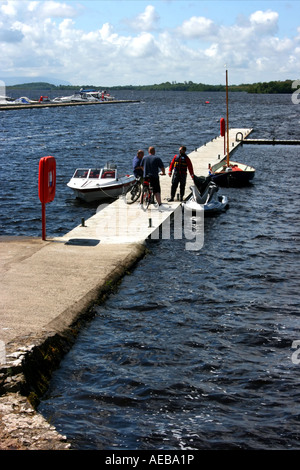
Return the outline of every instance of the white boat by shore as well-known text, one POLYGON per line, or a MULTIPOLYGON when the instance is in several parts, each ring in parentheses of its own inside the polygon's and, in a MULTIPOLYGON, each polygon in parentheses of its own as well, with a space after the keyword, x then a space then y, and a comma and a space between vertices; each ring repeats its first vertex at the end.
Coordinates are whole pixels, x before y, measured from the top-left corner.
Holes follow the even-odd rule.
POLYGON ((101 90, 87 89, 82 89, 81 88, 80 93, 83 93, 88 96, 93 97, 101 101, 110 101, 115 100, 115 97, 111 96, 106 90, 100 91, 101 90))
POLYGON ((109 101, 113 101, 115 98, 105 91, 100 91, 89 89, 86 90, 82 89, 80 91, 68 96, 57 97, 52 100, 54 103, 57 102, 61 102, 65 103, 70 102, 90 102, 109 101))
POLYGON ((10 104, 15 100, 5 95, 0 95, 0 105, 9 104, 10 104))
POLYGON ((78 198, 86 202, 91 202, 117 198, 126 192, 128 189, 136 180, 134 175, 129 175, 119 176, 118 173, 117 166, 113 164, 108 163, 104 168, 77 168, 73 176, 67 184, 67 186, 73 190, 77 198, 78 198))
POLYGON ((91 101, 96 102, 100 100, 95 97, 91 96, 84 93, 75 93, 75 94, 68 96, 57 97, 52 100, 54 103, 59 102, 65 103, 72 102, 86 102, 91 101))
POLYGON ((32 100, 25 96, 22 96, 16 99, 8 98, 9 97, 0 96, 0 104, 3 105, 7 104, 8 105, 16 104, 17 105, 22 105, 27 104, 38 103, 38 101, 32 100))

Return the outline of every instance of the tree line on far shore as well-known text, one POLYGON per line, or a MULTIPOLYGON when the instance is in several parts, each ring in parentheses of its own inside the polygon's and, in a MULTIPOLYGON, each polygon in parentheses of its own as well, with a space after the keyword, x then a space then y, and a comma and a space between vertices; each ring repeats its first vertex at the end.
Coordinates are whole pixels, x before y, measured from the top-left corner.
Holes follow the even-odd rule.
MULTIPOLYGON (((44 90, 48 92, 62 90, 86 89, 117 90, 136 90, 185 91, 191 92, 195 91, 202 92, 222 92, 226 91, 225 85, 209 85, 200 83, 198 84, 191 81, 181 83, 175 82, 165 82, 160 84, 148 85, 142 85, 114 86, 110 87, 104 86, 84 85, 77 87, 73 85, 55 85, 45 82, 37 82, 27 83, 6 87, 7 93, 17 91, 18 89, 39 90, 44 90)), ((283 81, 260 82, 251 84, 229 85, 227 89, 231 92, 243 92, 261 94, 286 94, 294 92, 292 86, 294 80, 287 80, 283 81)))

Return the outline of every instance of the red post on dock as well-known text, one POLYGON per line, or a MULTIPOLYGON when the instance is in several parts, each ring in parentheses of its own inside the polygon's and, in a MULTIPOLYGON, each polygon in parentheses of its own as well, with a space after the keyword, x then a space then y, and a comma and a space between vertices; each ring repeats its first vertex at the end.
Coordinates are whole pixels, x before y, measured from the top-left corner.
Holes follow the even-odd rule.
POLYGON ((45 240, 46 238, 46 203, 52 202, 55 196, 56 182, 56 163, 55 158, 51 156, 47 156, 40 159, 39 166, 39 198, 41 202, 42 206, 42 239, 45 240))
POLYGON ((225 131, 226 127, 225 120, 226 119, 222 118, 220 120, 220 135, 224 137, 224 156, 225 154, 226 149, 225 144, 225 131))

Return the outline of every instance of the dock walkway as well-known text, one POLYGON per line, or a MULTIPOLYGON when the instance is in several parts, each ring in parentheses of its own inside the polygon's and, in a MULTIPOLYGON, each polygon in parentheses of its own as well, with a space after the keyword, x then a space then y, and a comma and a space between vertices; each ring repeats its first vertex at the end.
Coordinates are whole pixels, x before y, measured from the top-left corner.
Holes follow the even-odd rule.
MULTIPOLYGON (((62 437, 57 434, 57 443, 50 441, 46 436, 44 441, 40 423, 37 431, 32 421, 35 416, 24 411, 24 420, 11 419, 20 398, 18 393, 21 388, 39 394, 30 378, 30 370, 34 369, 35 382, 41 359, 47 362, 46 368, 52 367, 47 361, 57 350, 62 357, 74 339, 87 318, 90 318, 92 305, 107 295, 123 276, 133 268, 137 262, 146 252, 145 240, 149 237, 156 238, 160 226, 170 218, 172 214, 181 213, 180 202, 167 203, 167 199, 170 195, 171 180, 168 175, 160 178, 164 211, 153 208, 146 212, 138 207, 138 203, 127 205, 121 198, 107 206, 103 205, 97 213, 62 237, 43 240, 37 238, 7 237, 0 239, 1 304, 0 309, 0 436, 14 436, 21 448, 60 447, 62 437), (38 443, 31 446, 24 444, 26 437, 25 427, 29 433, 35 432, 39 437, 38 443), (9 406, 4 394, 16 394, 9 406), (41 350, 42 354, 31 363, 31 358, 41 350), (60 343, 64 344, 59 351, 60 343)), ((208 163, 214 164, 224 157, 224 137, 217 137, 209 143, 189 153, 196 176, 207 175, 208 163)), ((241 143, 236 141, 236 136, 239 131, 246 137, 252 129, 230 129, 230 147, 231 153, 241 143)), ((188 175, 186 193, 192 181, 188 175)), ((41 378, 45 373, 45 364, 41 364, 42 373, 41 378)), ((49 426, 45 422, 45 437, 49 426)))

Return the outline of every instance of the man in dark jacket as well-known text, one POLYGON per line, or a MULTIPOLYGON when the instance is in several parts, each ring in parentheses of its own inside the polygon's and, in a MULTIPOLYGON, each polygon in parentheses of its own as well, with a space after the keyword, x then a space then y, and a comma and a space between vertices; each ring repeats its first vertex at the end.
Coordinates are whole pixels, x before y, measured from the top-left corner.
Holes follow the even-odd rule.
POLYGON ((161 170, 161 175, 165 175, 165 170, 164 165, 160 157, 156 156, 154 147, 149 147, 149 156, 144 156, 142 160, 141 165, 144 169, 144 178, 149 179, 151 184, 153 188, 153 192, 155 196, 158 206, 162 206, 161 199, 161 191, 159 177, 159 170, 161 170))
POLYGON ((134 157, 133 162, 133 172, 135 177, 138 178, 143 176, 143 167, 141 166, 141 162, 144 156, 144 151, 142 150, 138 150, 136 157, 134 157))
POLYGON ((170 165, 169 170, 169 176, 171 177, 173 169, 174 170, 171 187, 171 197, 168 201, 174 201, 175 194, 179 183, 180 187, 180 200, 182 201, 184 196, 187 174, 187 169, 193 179, 194 175, 192 163, 188 156, 186 154, 186 147, 182 146, 179 150, 179 155, 175 155, 170 165))

